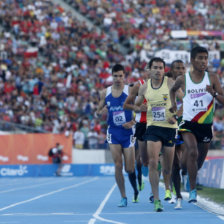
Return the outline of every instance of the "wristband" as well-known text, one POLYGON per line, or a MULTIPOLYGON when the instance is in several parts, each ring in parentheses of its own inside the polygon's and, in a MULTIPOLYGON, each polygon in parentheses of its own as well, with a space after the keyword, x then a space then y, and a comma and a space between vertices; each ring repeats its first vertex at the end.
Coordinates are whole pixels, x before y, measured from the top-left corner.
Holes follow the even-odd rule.
POLYGON ((216 91, 213 95, 214 99, 215 98, 219 95, 218 94, 216 91))
POLYGON ((177 122, 178 119, 178 115, 173 115, 173 116, 177 122))

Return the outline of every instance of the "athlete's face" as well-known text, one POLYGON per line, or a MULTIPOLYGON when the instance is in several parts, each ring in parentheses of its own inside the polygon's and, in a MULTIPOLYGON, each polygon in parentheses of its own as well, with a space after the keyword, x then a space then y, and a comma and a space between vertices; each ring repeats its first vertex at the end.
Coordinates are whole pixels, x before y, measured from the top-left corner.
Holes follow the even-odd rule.
POLYGON ((186 71, 184 63, 180 62, 175 62, 172 69, 171 68, 171 72, 172 74, 174 79, 176 80, 177 77, 185 74, 185 70, 186 71))
POLYGON ((164 64, 162 62, 158 61, 153 61, 152 65, 150 69, 150 77, 151 79, 160 80, 164 77, 165 71, 164 64))
POLYGON ((195 58, 196 59, 191 59, 192 64, 194 69, 197 71, 203 72, 207 69, 208 63, 208 54, 205 52, 201 53, 198 53, 195 58))
POLYGON ((116 85, 122 85, 124 82, 125 76, 123 71, 121 70, 122 71, 114 72, 112 75, 113 79, 113 83, 116 85))

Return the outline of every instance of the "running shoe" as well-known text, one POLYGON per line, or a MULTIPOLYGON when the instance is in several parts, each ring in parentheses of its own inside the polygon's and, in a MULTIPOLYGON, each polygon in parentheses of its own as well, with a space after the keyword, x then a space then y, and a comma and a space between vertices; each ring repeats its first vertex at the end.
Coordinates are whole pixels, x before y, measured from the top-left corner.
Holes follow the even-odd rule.
POLYGON ((165 196, 164 200, 169 201, 167 200, 171 200, 172 196, 171 195, 171 191, 169 189, 165 191, 165 196))
POLYGON ((152 193, 151 192, 149 199, 150 203, 153 203, 154 201, 154 197, 152 193))
POLYGON ((176 203, 176 199, 172 191, 171 194, 171 199, 169 201, 170 204, 175 204, 176 203))
POLYGON ((143 179, 141 185, 138 186, 140 192, 141 191, 144 189, 144 182, 143 179))
POLYGON ((194 189, 190 191, 189 194, 189 201, 187 202, 192 203, 198 202, 197 201, 197 191, 198 190, 194 189))
POLYGON ((134 196, 132 202, 134 203, 138 203, 139 201, 139 196, 138 198, 139 192, 136 193, 134 193, 134 196))
POLYGON ((125 196, 124 199, 123 197, 118 205, 118 207, 127 207, 127 199, 125 196))
POLYGON ((154 211, 159 212, 163 211, 163 207, 160 200, 154 200, 154 211))
POLYGON ((175 208, 175 209, 179 210, 177 209, 182 209, 182 199, 180 198, 178 198, 177 201, 175 208))
POLYGON ((148 171, 149 173, 148 166, 142 166, 142 168, 141 168, 143 176, 148 177, 148 171))

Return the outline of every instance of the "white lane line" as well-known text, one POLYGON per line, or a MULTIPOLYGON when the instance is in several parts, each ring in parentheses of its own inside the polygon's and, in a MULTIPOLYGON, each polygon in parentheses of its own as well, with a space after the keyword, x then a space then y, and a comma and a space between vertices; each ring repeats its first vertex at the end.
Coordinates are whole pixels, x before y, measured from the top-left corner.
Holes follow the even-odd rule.
POLYGON ((0 208, 0 211, 3 211, 16 206, 27 203, 32 201, 37 200, 44 197, 57 193, 73 188, 92 182, 100 178, 97 177, 95 178, 94 178, 90 180, 84 181, 80 183, 72 185, 67 187, 61 188, 57 190, 44 194, 42 194, 38 196, 31 198, 30 199, 15 203, 2 208, 0 208))
POLYGON ((224 216, 218 216, 218 218, 221 218, 219 219, 224 220, 224 216))
POLYGON ((104 199, 101 203, 97 210, 96 211, 93 215, 94 218, 91 218, 88 223, 89 224, 93 224, 95 223, 97 219, 105 222, 117 224, 125 224, 123 223, 107 219, 105 219, 99 216, 103 209, 106 203, 110 197, 116 186, 116 183, 115 183, 110 190, 104 199))
MULTIPOLYGON (((5 193, 12 192, 14 191, 28 189, 33 188, 41 186, 55 184, 55 183, 59 183, 62 181, 60 180, 56 180, 58 181, 47 182, 46 184, 46 182, 33 185, 24 187, 13 188, 8 190, 0 191, 0 194, 5 193)), ((69 179, 65 180, 62 182, 66 182, 69 181, 68 182, 72 180, 73 179, 69 179)))
MULTIPOLYGON (((16 180, 15 181, 11 180, 13 178, 4 178, 5 182, 4 183, 0 183, 0 193, 7 193, 7 190, 5 190, 6 188, 10 192, 11 189, 14 189, 15 185, 17 190, 17 188, 23 188, 25 186, 30 185, 30 183, 35 184, 41 184, 48 183, 54 180, 54 181, 57 179, 49 178, 43 178, 42 177, 38 178, 35 177, 33 178, 32 179, 27 177, 28 178, 16 178, 16 180), (10 183, 5 183, 8 181, 10 181, 10 183), (39 179, 41 178, 42 178, 43 179, 39 179)), ((61 178, 60 179, 61 181, 61 178)))

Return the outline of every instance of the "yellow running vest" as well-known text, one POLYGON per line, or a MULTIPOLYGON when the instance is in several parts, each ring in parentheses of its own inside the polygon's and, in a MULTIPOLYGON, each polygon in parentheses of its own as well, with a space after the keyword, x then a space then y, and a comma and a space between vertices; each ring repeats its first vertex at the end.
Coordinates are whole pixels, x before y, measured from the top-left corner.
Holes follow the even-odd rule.
POLYGON ((177 128, 177 123, 173 124, 169 124, 167 120, 174 115, 169 111, 170 106, 171 108, 171 103, 169 94, 169 90, 167 80, 168 82, 168 77, 165 76, 163 81, 160 87, 158 88, 152 88, 151 80, 150 78, 147 82, 147 88, 146 92, 144 96, 147 101, 147 126, 156 126, 172 128, 177 128))

